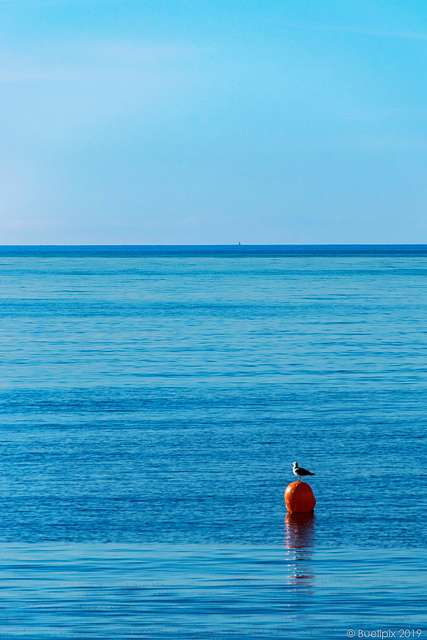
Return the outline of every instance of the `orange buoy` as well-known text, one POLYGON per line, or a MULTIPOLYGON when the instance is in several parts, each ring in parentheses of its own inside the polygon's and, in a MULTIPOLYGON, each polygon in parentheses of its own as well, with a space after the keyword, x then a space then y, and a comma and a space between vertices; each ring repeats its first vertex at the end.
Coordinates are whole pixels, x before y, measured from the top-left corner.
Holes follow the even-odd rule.
POLYGON ((291 513, 303 513, 312 512, 316 504, 316 500, 312 490, 309 484, 303 481, 295 481, 288 485, 284 494, 287 510, 291 513))

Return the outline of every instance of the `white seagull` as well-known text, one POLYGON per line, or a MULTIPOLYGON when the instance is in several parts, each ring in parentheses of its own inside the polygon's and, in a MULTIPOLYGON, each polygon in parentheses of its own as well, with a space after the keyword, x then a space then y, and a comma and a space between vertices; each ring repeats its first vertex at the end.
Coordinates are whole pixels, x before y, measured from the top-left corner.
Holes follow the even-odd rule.
POLYGON ((300 482, 302 476, 311 476, 315 475, 315 474, 303 468, 299 467, 297 462, 293 462, 293 473, 297 476, 298 476, 300 482))

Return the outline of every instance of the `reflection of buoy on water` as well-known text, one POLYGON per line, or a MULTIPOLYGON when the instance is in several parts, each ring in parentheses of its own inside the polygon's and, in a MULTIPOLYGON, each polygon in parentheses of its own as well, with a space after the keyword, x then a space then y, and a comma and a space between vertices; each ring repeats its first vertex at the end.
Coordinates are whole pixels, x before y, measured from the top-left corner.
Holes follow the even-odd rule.
POLYGON ((313 547, 315 518, 316 518, 314 511, 298 513, 287 513, 285 519, 285 545, 287 549, 303 549, 313 547))
POLYGON ((312 512, 316 504, 316 500, 312 490, 308 483, 300 481, 295 481, 288 485, 284 494, 287 510, 291 513, 303 513, 312 512))

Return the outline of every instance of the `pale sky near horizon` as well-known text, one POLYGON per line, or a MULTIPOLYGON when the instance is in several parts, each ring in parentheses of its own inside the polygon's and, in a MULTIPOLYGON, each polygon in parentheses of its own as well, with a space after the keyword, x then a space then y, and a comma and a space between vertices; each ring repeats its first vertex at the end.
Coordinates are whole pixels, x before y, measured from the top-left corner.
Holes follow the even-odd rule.
POLYGON ((235 244, 427 243, 426 178, 427 136, 427 3, 423 0, 234 0, 28 0, 0 0, 0 181, 0 244, 235 244))

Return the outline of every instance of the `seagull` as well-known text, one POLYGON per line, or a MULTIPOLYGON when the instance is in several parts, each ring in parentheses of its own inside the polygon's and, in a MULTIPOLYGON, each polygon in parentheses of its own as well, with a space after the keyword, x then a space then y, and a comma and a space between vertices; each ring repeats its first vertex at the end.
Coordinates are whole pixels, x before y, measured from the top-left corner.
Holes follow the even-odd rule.
POLYGON ((301 476, 311 476, 315 475, 315 474, 303 468, 299 467, 297 462, 293 462, 293 473, 297 476, 299 477, 299 481, 301 481, 301 476))

